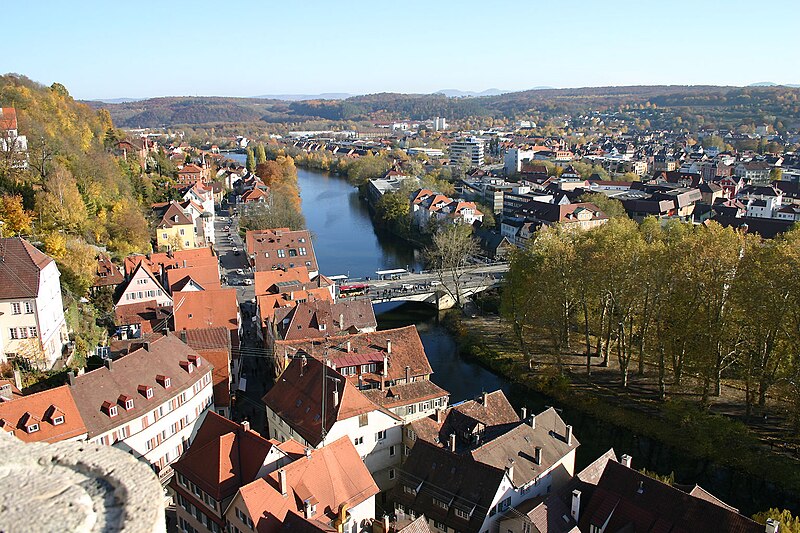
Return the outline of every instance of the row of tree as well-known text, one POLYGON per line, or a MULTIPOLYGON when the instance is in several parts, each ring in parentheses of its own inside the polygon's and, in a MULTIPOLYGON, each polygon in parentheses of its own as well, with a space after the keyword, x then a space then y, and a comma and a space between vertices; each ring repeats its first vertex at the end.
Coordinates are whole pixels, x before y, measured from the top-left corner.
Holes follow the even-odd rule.
POLYGON ((795 274, 800 266, 800 229, 768 241, 712 223, 697 226, 676 222, 664 224, 649 218, 640 225, 626 218, 613 218, 607 224, 587 232, 573 232, 556 226, 540 229, 530 246, 514 255, 502 299, 502 311, 511 324, 522 352, 532 361, 536 352, 532 340, 545 335, 551 347, 552 364, 561 371, 567 354, 583 353, 588 375, 596 364, 618 366, 620 383, 627 387, 631 372, 644 373, 649 365, 655 366, 659 393, 665 398, 669 386, 673 392, 700 391, 704 404, 720 393, 724 377, 738 380, 746 390, 745 408, 749 415, 754 406, 764 407, 768 394, 779 395, 792 403, 795 428, 800 430, 800 282, 795 274))

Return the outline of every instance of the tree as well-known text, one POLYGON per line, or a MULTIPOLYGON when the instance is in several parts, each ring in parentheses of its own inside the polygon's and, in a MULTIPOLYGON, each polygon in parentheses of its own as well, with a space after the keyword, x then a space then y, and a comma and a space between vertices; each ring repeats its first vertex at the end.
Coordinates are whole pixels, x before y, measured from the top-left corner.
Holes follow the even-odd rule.
POLYGON ((0 235, 7 237, 29 232, 31 228, 32 217, 30 213, 24 210, 23 205, 22 196, 18 195, 3 195, 0 202, 0 219, 4 223, 0 228, 0 235))
POLYGON ((783 510, 775 508, 771 508, 767 511, 753 515, 753 520, 761 524, 765 524, 767 519, 771 518, 779 521, 780 525, 778 531, 781 533, 800 533, 800 517, 796 517, 788 510, 783 510))
POLYGON ((302 213, 296 207, 291 197, 281 190, 273 190, 270 194, 270 199, 267 204, 250 207, 241 215, 239 222, 241 227, 248 230, 253 230, 286 227, 295 230, 305 228, 305 219, 302 213))
POLYGON ((437 274, 443 288, 453 299, 459 308, 463 307, 462 294, 466 276, 471 269, 470 260, 478 251, 478 245, 472 234, 471 226, 462 225, 449 225, 434 233, 431 244, 425 251, 426 261, 437 274))
POLYGON ((782 179, 782 169, 779 167, 773 167, 770 171, 770 172, 769 176, 771 181, 781 181, 782 179))
POLYGON ((246 161, 246 170, 251 173, 255 171, 256 167, 256 163, 253 151, 251 148, 247 148, 246 153, 247 154, 246 161))
POLYGON ((623 204, 619 200, 613 199, 602 193, 599 193, 584 193, 579 198, 579 202, 585 202, 592 203, 598 207, 603 213, 610 218, 628 218, 627 212, 625 210, 623 204))
POLYGON ((258 144, 255 149, 254 155, 255 157, 256 165, 262 164, 267 162, 267 157, 265 151, 264 144, 258 144))

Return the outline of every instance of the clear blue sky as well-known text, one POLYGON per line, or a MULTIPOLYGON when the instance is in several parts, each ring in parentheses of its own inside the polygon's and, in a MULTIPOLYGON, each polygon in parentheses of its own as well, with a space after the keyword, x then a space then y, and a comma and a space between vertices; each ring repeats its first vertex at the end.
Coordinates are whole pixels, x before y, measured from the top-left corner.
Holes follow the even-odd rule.
POLYGON ((3 53, 0 57, 0 72, 17 72, 43 83, 62 82, 77 99, 179 95, 251 96, 264 94, 341 92, 366 93, 389 91, 427 93, 442 89, 482 90, 492 87, 516 91, 536 86, 570 87, 647 84, 696 84, 745 85, 756 82, 800 83, 798 22, 800 5, 796 0, 761 2, 731 0, 649 1, 428 0, 378 1, 317 0, 198 1, 24 0, 4 6, 3 53))

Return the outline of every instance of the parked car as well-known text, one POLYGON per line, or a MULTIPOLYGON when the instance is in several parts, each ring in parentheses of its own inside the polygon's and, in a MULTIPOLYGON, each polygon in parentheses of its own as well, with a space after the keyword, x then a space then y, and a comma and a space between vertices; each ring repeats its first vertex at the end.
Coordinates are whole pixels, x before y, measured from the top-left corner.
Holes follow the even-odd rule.
POLYGON ((245 278, 247 279, 244 279, 244 285, 250 286, 248 285, 253 285, 253 279, 249 278, 245 278))
POLYGON ((237 269, 236 272, 239 275, 244 275, 244 273, 243 269, 237 269))
POLYGON ((240 251, 238 249, 234 248, 234 254, 235 256, 239 256, 240 255, 240 251))

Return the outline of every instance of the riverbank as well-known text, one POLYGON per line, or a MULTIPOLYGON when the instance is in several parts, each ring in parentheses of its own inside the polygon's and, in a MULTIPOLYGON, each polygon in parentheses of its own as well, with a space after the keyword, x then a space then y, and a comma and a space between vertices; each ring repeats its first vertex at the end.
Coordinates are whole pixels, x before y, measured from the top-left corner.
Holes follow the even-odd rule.
MULTIPOLYGON (((530 368, 515 345, 511 329, 494 314, 466 320, 457 310, 444 315, 441 323, 454 335, 462 356, 506 378, 514 384, 514 403, 524 403, 533 395, 539 403, 542 395, 563 408, 584 446, 592 442, 588 439, 595 434, 606 445, 610 440, 620 453, 630 453, 636 457, 638 467, 664 474, 674 473, 678 482, 697 483, 749 515, 773 507, 784 507, 796 513, 800 510, 800 462, 762 445, 742 423, 721 415, 703 412, 692 404, 678 399, 661 402, 618 387, 582 377, 579 370, 586 362, 569 362, 563 376, 553 371, 530 368)), ((605 451, 594 446, 590 455, 605 451)), ((587 461, 585 455, 579 463, 587 461)))

